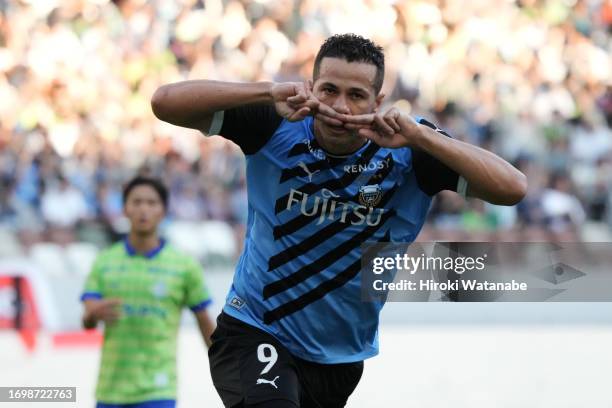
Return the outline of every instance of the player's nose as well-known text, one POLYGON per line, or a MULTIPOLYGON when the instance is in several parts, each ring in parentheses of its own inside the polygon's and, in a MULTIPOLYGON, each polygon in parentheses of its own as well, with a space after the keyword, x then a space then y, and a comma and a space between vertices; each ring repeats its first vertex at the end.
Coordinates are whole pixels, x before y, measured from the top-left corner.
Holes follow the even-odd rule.
POLYGON ((335 99, 333 105, 332 103, 332 108, 336 111, 342 114, 350 114, 350 111, 347 105, 345 96, 341 94, 335 99))

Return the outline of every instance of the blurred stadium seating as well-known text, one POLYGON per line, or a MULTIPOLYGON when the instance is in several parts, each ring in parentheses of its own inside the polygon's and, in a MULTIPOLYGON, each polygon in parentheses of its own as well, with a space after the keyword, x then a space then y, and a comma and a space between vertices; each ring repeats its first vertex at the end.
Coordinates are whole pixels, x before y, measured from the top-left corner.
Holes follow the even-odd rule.
POLYGON ((171 205, 165 229, 171 241, 204 262, 234 260, 240 249, 247 212, 243 154, 231 143, 159 122, 151 113, 148 99, 159 84, 200 77, 227 80, 298 80, 310 75, 315 54, 325 36, 350 30, 370 37, 386 48, 387 60, 385 87, 388 103, 395 103, 417 115, 427 116, 458 138, 481 145, 512 161, 529 176, 529 196, 517 207, 502 208, 442 193, 435 201, 421 240, 610 240, 612 164, 612 40, 612 2, 608 0, 429 1, 217 0, 12 1, 0 0, 0 258, 28 255, 50 276, 84 275, 96 251, 127 230, 121 211, 121 185, 137 172, 162 176, 171 189, 171 205))

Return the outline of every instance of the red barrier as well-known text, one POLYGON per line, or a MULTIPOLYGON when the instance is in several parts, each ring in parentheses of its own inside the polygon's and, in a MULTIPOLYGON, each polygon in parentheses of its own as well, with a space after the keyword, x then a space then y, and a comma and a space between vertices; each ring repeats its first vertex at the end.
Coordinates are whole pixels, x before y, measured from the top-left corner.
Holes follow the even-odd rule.
POLYGON ((35 349, 38 330, 40 329, 40 320, 38 316, 35 300, 30 284, 27 278, 16 275, 4 275, 0 277, 0 307, 0 325, 0 329, 12 329, 17 330, 27 350, 31 352, 35 349))

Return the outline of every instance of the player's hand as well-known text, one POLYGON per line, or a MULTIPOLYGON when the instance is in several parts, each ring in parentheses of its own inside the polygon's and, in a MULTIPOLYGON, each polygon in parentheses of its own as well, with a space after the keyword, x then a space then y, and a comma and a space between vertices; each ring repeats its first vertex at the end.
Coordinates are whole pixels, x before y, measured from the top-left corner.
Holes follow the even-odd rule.
POLYGON ((308 80, 303 83, 299 94, 296 95, 287 99, 287 102, 294 107, 307 106, 310 110, 313 117, 329 125, 336 126, 342 126, 343 124, 341 118, 344 116, 339 112, 327 105, 319 101, 317 97, 313 93, 313 84, 311 80, 308 80))
POLYGON ((107 324, 111 324, 118 320, 120 316, 121 299, 101 299, 92 304, 88 307, 88 311, 91 317, 98 321, 103 321, 107 324))
POLYGON ((289 83, 280 83, 274 84, 271 90, 271 93, 276 110, 278 114, 289 121, 298 121, 303 119, 311 113, 310 107, 306 105, 299 106, 297 105, 289 105, 288 98, 306 93, 302 88, 303 84, 295 82, 291 82, 289 83))
POLYGON ((409 116, 400 112, 396 107, 392 107, 384 112, 360 115, 344 115, 345 127, 349 129, 357 130, 358 134, 371 140, 381 147, 394 148, 409 146, 416 146, 423 137, 422 131, 418 124, 409 116))
POLYGON ((340 119, 342 115, 330 107, 320 102, 312 93, 312 85, 311 81, 306 81, 302 83, 295 82, 275 84, 271 92, 277 113, 289 121, 298 121, 303 120, 306 116, 311 115, 320 120, 330 125, 342 127, 343 123, 340 119))

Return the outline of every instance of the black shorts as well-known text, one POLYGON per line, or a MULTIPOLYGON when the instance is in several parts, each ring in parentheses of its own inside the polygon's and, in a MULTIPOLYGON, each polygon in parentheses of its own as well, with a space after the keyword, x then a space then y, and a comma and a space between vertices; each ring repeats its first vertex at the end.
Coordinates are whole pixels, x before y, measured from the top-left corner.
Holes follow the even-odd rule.
POLYGON ((363 362, 340 364, 319 364, 303 360, 294 356, 271 335, 222 312, 217 319, 217 327, 212 336, 212 345, 208 351, 212 380, 226 408, 240 407, 259 404, 266 402, 276 402, 278 406, 293 406, 303 408, 328 408, 345 407, 348 398, 357 386, 363 371, 363 362))

